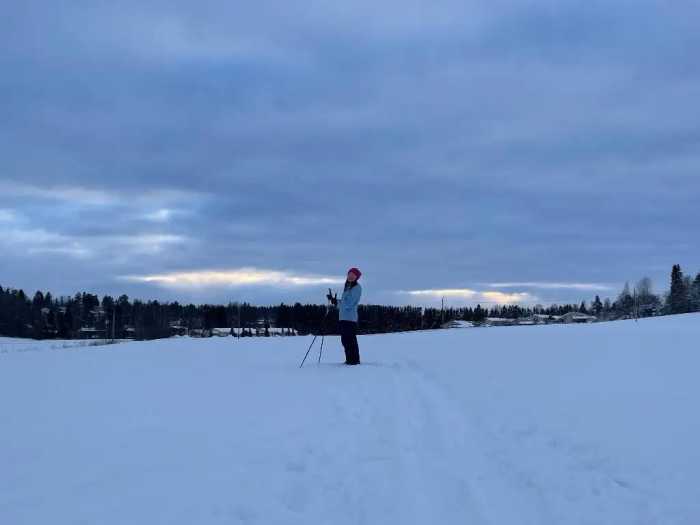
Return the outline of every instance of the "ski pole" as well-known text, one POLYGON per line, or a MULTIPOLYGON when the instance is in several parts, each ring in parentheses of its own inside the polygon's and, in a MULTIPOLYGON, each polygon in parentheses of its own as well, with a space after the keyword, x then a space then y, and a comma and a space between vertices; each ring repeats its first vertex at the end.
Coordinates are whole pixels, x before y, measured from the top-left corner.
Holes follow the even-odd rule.
MULTIPOLYGON (((324 330, 322 330, 322 335, 320 348, 318 360, 318 364, 320 365, 322 356, 324 342, 325 336, 324 330)), ((329 305, 328 307, 327 305, 327 311, 326 316, 327 316, 330 309, 329 305)))
MULTIPOLYGON (((316 334, 313 339, 299 367, 302 368, 308 356, 310 351, 318 336, 318 334, 316 334)), ((324 328, 326 319, 327 319, 330 308, 327 308, 324 316, 321 322, 320 330, 322 333, 324 328)), ((324 337, 322 334, 322 342, 324 337)), ((319 360, 320 363, 320 357, 319 360)))
POLYGON ((302 368, 314 343, 317 337, 317 335, 315 335, 299 367, 300 368, 302 368))
MULTIPOLYGON (((325 337, 325 323, 321 332, 322 336, 318 360, 318 364, 320 365, 322 356, 323 348, 325 337)), ((331 308, 332 302, 330 298, 333 294, 330 288, 328 288, 329 293, 328 297, 329 297, 326 307, 326 318, 329 313, 331 308)), ((336 296, 337 298, 337 293, 336 296)))

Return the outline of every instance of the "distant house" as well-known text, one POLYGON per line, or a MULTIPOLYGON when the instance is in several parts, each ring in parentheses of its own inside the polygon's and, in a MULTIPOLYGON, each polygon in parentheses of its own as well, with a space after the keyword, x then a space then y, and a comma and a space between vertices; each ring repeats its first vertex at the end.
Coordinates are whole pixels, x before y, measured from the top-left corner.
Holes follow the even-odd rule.
MULTIPOLYGON (((255 335, 258 336, 265 336, 265 328, 255 327, 255 333, 249 328, 232 328, 232 335, 235 337, 243 337, 255 335)), ((295 329, 287 327, 273 327, 268 328, 268 334, 271 336, 295 336, 299 334, 295 329)))
POLYGON ((170 328, 170 336, 179 335, 187 335, 188 330, 186 326, 182 324, 182 319, 176 319, 169 322, 168 325, 170 328))
POLYGON ((104 329, 100 329, 92 327, 81 327, 78 332, 78 337, 81 339, 102 339, 106 338, 106 332, 104 329))
POLYGON ((592 323, 598 321, 597 317, 579 312, 570 312, 566 314, 561 316, 558 320, 559 323, 572 324, 577 324, 592 323))
POLYGON ((558 322, 561 316, 552 315, 544 314, 535 314, 530 318, 537 324, 543 324, 554 323, 558 322))
POLYGON ((517 325, 520 326, 526 326, 535 325, 539 323, 535 320, 531 318, 521 318, 517 319, 517 325))
POLYGON ((232 335, 232 331, 231 328, 227 327, 221 327, 219 328, 212 328, 211 330, 212 336, 224 337, 232 335))
POLYGON ((188 328, 185 326, 180 325, 176 324, 171 324, 169 328, 170 328, 170 335, 173 336, 184 336, 188 335, 188 328))
POLYGON ((277 327, 273 327, 269 329, 271 335, 280 336, 291 336, 298 335, 296 330, 292 328, 277 327))
POLYGON ((485 324, 488 326, 513 326, 518 324, 518 320, 516 319, 502 318, 490 317, 485 319, 485 324))
POLYGON ((100 320, 104 318, 105 316, 105 311, 103 307, 99 306, 98 306, 91 310, 90 309, 90 313, 95 320, 100 320))
POLYGON ((649 317, 659 315, 659 306, 656 304, 642 304, 644 305, 639 305, 637 309, 639 317, 649 317))
POLYGON ((469 328, 473 328, 474 324, 470 321, 460 320, 452 320, 445 323, 441 326, 444 329, 469 328))

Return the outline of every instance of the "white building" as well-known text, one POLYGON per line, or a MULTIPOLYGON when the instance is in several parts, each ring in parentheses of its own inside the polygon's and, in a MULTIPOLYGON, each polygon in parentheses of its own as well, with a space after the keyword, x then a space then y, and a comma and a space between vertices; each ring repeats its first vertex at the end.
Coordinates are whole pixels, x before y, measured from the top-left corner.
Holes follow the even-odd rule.
POLYGON ((558 323, 568 323, 566 324, 575 323, 592 323, 598 320, 595 316, 590 315, 579 312, 569 312, 558 319, 558 323))

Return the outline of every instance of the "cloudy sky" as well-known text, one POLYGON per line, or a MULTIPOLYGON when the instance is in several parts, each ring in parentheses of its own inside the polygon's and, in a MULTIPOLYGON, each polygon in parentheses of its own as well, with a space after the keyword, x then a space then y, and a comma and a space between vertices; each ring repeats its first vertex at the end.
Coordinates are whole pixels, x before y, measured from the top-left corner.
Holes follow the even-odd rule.
POLYGON ((4 5, 0 31, 0 285, 63 294, 85 291, 194 302, 323 302, 326 287, 337 288, 349 266, 360 266, 366 303, 433 304, 444 296, 448 304, 563 302, 615 295, 625 281, 650 276, 662 291, 674 262, 693 273, 700 270, 700 119, 699 7, 696 1, 534 1, 295 1, 217 2, 209 1, 37 2, 29 0, 4 5))

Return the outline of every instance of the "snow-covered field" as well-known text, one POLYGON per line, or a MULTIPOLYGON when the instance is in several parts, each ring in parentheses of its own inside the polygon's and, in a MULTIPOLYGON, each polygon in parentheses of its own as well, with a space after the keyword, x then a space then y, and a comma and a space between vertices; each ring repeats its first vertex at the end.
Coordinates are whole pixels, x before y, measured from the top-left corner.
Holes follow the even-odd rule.
POLYGON ((700 350, 700 315, 692 315, 580 326, 546 326, 455 330, 360 337, 363 366, 344 367, 338 337, 327 338, 324 362, 318 367, 314 353, 303 370, 297 367, 310 338, 236 339, 177 339, 83 348, 50 348, 0 354, 0 523, 9 525, 118 524, 402 524, 583 525, 700 524, 700 350))

